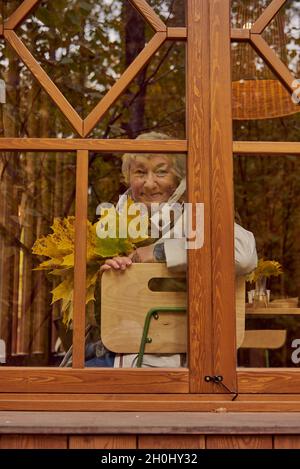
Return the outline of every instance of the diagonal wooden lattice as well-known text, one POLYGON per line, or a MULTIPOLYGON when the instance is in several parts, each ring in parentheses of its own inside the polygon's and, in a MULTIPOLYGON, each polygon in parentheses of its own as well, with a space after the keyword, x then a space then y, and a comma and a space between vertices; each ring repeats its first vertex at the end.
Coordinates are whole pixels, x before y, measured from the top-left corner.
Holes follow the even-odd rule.
MULTIPOLYGON (((167 39, 178 40, 187 40, 187 28, 168 28, 145 0, 129 0, 145 19, 155 32, 154 36, 107 93, 85 119, 81 118, 63 94, 50 78, 14 31, 26 18, 35 7, 39 4, 42 0, 24 0, 14 13, 8 18, 0 28, 0 32, 10 44, 21 59, 69 121, 78 134, 82 137, 86 137, 110 108, 167 39)), ((286 2, 286 0, 273 0, 250 29, 232 29, 231 36, 232 41, 245 41, 250 43, 290 93, 294 91, 293 84, 295 80, 288 68, 275 53, 263 38, 262 34, 268 25, 286 2)))
POLYGON ((289 93, 293 93, 294 89, 293 84, 295 79, 288 68, 271 48, 262 36, 262 34, 287 0, 273 0, 256 21, 250 29, 232 29, 231 36, 231 40, 235 42, 240 41, 249 42, 250 44, 261 57, 278 78, 289 93))
POLYGON ((7 40, 24 63, 65 116, 79 135, 84 138, 90 133, 104 115, 153 56, 165 41, 166 39, 183 40, 187 38, 186 28, 168 28, 145 0, 129 0, 131 4, 135 7, 149 24, 155 32, 153 37, 107 93, 85 119, 81 118, 73 107, 43 69, 14 31, 26 18, 30 13, 42 0, 25 0, 4 23, 0 30, 0 34, 7 40))

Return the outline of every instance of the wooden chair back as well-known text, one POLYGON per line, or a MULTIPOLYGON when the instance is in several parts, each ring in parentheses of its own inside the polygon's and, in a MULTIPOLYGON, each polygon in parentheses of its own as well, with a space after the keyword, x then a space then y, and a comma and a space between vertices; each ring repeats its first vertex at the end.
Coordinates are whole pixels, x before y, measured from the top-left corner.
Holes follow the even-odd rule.
MULTIPOLYGON (((173 279, 173 283, 185 278, 185 273, 173 273, 162 263, 136 263, 125 271, 107 271, 102 275, 101 286, 101 337, 104 344, 108 349, 116 353, 138 353, 144 328, 145 317, 151 308, 162 307, 186 307, 186 291, 153 291, 148 287, 151 279, 173 279)), ((157 320, 151 319, 149 332, 152 342, 147 344, 146 353, 185 353, 187 348, 187 315, 179 312, 162 312, 157 320)), ((236 291, 237 343, 238 348, 243 341, 245 332, 245 283, 244 278, 237 278, 236 291)))

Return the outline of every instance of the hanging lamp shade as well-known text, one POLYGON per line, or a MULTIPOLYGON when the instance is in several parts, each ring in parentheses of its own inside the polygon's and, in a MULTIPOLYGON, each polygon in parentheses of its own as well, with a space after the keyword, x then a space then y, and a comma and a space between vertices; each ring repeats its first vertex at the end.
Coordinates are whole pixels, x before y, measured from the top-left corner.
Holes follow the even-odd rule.
POLYGON ((291 96, 278 80, 268 79, 263 79, 261 80, 246 80, 234 81, 232 84, 232 94, 233 116, 233 120, 251 120, 276 118, 291 115, 300 112, 299 106, 295 105, 292 101, 291 96))
MULTIPOLYGON (((233 69, 232 98, 233 120, 251 120, 276 118, 290 115, 300 112, 300 108, 293 102, 289 93, 259 56, 249 43, 233 43, 232 48, 232 63, 233 69)), ((287 66, 290 61, 288 46, 291 38, 287 33, 293 12, 288 13, 283 7, 263 33, 264 38, 287 66)), ((270 4, 270 0, 234 0, 232 10, 232 20, 234 28, 250 28, 266 7, 270 4)), ((293 69, 295 76, 299 76, 299 70, 293 69)), ((293 67, 299 67, 296 62, 293 67)))

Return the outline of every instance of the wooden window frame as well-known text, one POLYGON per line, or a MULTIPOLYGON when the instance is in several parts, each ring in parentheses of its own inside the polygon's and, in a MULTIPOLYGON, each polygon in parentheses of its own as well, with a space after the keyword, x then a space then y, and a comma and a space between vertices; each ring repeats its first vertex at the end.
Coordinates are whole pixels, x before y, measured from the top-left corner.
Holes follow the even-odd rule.
POLYGON ((140 10, 156 32, 152 41, 120 79, 113 91, 104 98, 84 121, 75 114, 53 83, 43 72, 33 57, 20 41, 13 30, 35 6, 38 0, 25 0, 11 17, 0 27, 0 34, 4 35, 68 119, 82 138, 66 139, 36 139, 0 138, 0 151, 75 151, 77 156, 75 269, 74 344, 74 368, 29 368, 5 367, 0 369, 1 379, 0 410, 55 410, 200 411, 209 411, 224 408, 237 411, 252 410, 299 410, 300 375, 296 369, 264 370, 236 370, 234 298, 233 193, 233 166, 232 153, 289 154, 300 154, 300 144, 280 142, 232 142, 230 46, 230 40, 248 41, 262 55, 285 86, 291 92, 291 77, 287 75, 287 69, 261 39, 261 33, 282 5, 282 0, 275 0, 250 30, 230 30, 230 0, 188 0, 188 28, 167 28, 149 8, 144 0, 129 0, 140 10), (84 357, 86 238, 84 227, 87 217, 88 151, 130 152, 186 153, 188 169, 188 193, 190 203, 205 202, 205 240, 203 249, 189 251, 188 286, 189 326, 189 369, 84 369, 84 357), (187 41, 187 72, 189 85, 187 95, 187 140, 173 141, 94 140, 86 138, 98 121, 149 59, 166 39, 187 41), (207 375, 223 375, 222 385, 205 381, 207 375))

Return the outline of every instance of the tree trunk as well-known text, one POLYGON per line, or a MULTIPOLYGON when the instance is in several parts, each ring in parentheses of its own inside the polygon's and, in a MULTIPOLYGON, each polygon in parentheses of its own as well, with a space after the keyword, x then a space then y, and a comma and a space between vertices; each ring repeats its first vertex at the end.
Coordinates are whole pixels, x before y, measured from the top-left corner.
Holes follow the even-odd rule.
MULTIPOLYGON (((139 13, 133 8, 129 2, 124 3, 124 11, 123 11, 125 23, 125 64, 126 68, 130 65, 140 52, 145 46, 145 22, 139 13)), ((122 127, 127 131, 129 138, 136 138, 143 129, 144 127, 144 121, 145 101, 146 89, 143 85, 145 80, 146 72, 146 67, 137 76, 134 83, 139 87, 139 95, 132 101, 134 93, 128 89, 124 98, 124 105, 128 108, 129 116, 128 122, 123 123, 122 127)))

